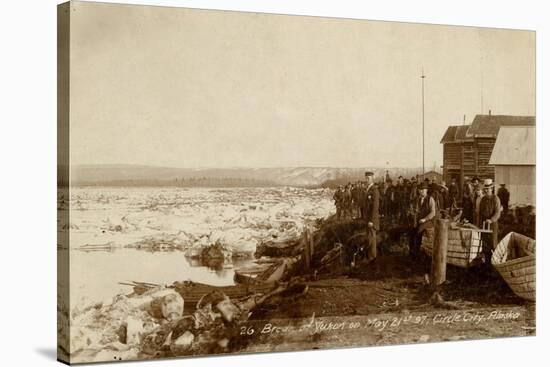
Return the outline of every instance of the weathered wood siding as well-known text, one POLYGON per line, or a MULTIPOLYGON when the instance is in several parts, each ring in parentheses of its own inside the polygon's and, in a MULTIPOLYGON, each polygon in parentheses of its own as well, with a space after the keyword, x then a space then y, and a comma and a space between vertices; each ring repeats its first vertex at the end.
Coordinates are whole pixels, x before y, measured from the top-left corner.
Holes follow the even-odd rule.
POLYGON ((465 177, 473 178, 475 175, 481 179, 488 178, 494 179, 494 168, 489 162, 495 142, 495 138, 477 138, 473 141, 466 141, 455 143, 445 143, 443 151, 443 168, 444 180, 449 182, 452 177, 460 177, 461 186, 465 177))
POLYGON ((494 179, 494 167, 489 164, 490 157, 495 144, 496 140, 495 138, 476 138, 474 144, 474 148, 476 151, 477 176, 483 179, 488 178, 494 179))

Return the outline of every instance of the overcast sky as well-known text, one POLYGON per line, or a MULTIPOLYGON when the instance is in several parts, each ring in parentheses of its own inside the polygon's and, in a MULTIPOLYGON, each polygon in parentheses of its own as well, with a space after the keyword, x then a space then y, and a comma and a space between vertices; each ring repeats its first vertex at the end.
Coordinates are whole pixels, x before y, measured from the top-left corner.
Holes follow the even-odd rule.
POLYGON ((441 138, 448 125, 471 121, 476 114, 491 109, 493 114, 531 115, 535 114, 535 36, 534 32, 309 17, 86 3, 75 2, 71 14, 71 164, 140 164, 179 167, 269 167, 294 166, 369 167, 418 167, 422 165, 421 70, 425 75, 426 166, 440 165, 442 160, 441 138))

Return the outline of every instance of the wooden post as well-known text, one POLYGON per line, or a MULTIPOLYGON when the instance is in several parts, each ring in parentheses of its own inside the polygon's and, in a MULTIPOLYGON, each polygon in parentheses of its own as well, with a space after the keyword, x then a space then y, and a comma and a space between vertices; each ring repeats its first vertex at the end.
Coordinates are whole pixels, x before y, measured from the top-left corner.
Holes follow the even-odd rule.
POLYGON ((368 254, 368 258, 369 262, 373 260, 377 257, 377 245, 376 230, 367 226, 367 239, 369 243, 368 254))
POLYGON ((435 219, 434 244, 432 256, 432 261, 430 283, 435 290, 439 286, 446 281, 446 265, 447 257, 448 237, 449 219, 435 219))
POLYGON ((305 271, 309 273, 311 262, 311 252, 309 228, 307 226, 304 232, 304 250, 303 248, 304 259, 305 271))
POLYGON ((308 237, 309 241, 308 242, 309 246, 309 250, 310 262, 311 263, 314 253, 314 239, 313 232, 308 231, 308 237))

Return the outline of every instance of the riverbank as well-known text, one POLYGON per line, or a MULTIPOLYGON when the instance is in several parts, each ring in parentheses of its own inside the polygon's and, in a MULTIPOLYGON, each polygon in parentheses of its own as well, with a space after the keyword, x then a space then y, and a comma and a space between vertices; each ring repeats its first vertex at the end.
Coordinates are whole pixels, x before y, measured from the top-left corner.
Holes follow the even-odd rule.
MULTIPOLYGON (((271 258, 261 257, 258 262, 272 261, 273 265, 254 278, 247 279, 245 284, 221 287, 177 281, 166 286, 137 285, 133 294, 116 296, 110 303, 97 304, 72 316, 73 355, 76 359, 102 361, 114 357, 126 359, 161 358, 195 355, 279 351, 430 342, 535 335, 535 305, 517 297, 495 271, 483 271, 478 268, 467 269, 448 267, 447 278, 439 293, 444 302, 433 302, 433 291, 425 281, 430 264, 430 258, 410 259, 405 241, 384 231, 379 233, 379 257, 373 262, 358 262, 354 269, 349 266, 348 251, 350 247, 365 245, 364 222, 356 220, 340 222, 331 217, 316 221, 316 227, 310 227, 300 236, 286 243, 277 243, 271 258), (164 291, 181 300, 181 310, 169 315, 150 311, 153 307, 166 301, 164 291), (78 335, 97 335, 96 340, 78 339, 78 335), (308 245, 312 251, 306 267, 305 249, 308 245)), ((259 251, 265 256, 266 247, 259 247, 259 251)))

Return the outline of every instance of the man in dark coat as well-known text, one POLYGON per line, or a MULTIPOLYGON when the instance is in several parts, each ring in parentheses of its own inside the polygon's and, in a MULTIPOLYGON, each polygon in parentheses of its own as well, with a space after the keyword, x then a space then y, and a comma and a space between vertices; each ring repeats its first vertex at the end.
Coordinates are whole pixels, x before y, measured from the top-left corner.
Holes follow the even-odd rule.
POLYGON ((367 239, 369 247, 368 252, 368 260, 374 260, 377 255, 376 232, 380 229, 379 212, 380 196, 378 187, 374 183, 374 172, 365 172, 366 189, 365 194, 365 215, 367 239))
POLYGON ((464 186, 462 192, 463 193, 462 198, 463 217, 469 221, 473 223, 474 219, 474 211, 473 202, 474 188, 473 184, 468 177, 465 177, 464 186))
POLYGON ((351 186, 350 182, 344 187, 343 194, 342 207, 342 211, 344 219, 352 219, 352 213, 351 209, 352 205, 351 186))
MULTIPOLYGON (((389 217, 389 205, 388 205, 386 193, 388 192, 388 188, 390 187, 390 183, 388 182, 383 182, 379 188, 380 200, 380 205, 379 210, 381 215, 385 217, 389 217)), ((365 185, 365 189, 366 191, 366 187, 365 185)))
POLYGON ((412 206, 416 205, 416 203, 418 196, 418 184, 417 180, 415 176, 414 175, 411 179, 410 189, 409 198, 409 205, 413 205, 412 206))
POLYGON ((440 214, 440 210, 444 209, 444 200, 443 196, 441 192, 441 186, 436 183, 432 183, 429 188, 428 191, 428 195, 432 197, 434 199, 436 206, 436 214, 440 214))
POLYGON ((433 220, 436 215, 436 204, 434 198, 428 194, 428 185, 424 182, 419 188, 419 196, 416 203, 415 212, 418 219, 414 229, 412 230, 409 247, 410 255, 414 257, 418 256, 424 232, 429 228, 433 228, 433 220))
POLYGON ((508 209, 510 194, 509 192, 505 186, 505 184, 500 184, 500 188, 498 190, 497 195, 501 202, 503 208, 503 212, 507 214, 508 209))
POLYGON ((442 181, 441 186, 440 184, 439 190, 441 197, 441 201, 442 207, 441 205, 440 210, 446 210, 450 213, 450 202, 449 189, 444 181, 442 181))
POLYGON ((364 219, 366 215, 366 188, 365 182, 361 181, 360 184, 359 196, 360 214, 360 219, 364 219))
POLYGON ((399 175, 398 180, 397 187, 398 211, 397 221, 400 225, 403 224, 407 212, 408 204, 408 188, 403 177, 399 175))
POLYGON ((493 194, 493 182, 491 178, 484 180, 483 192, 484 194, 481 198, 479 206, 479 214, 480 226, 487 225, 492 231, 492 233, 482 233, 481 238, 483 245, 483 250, 485 257, 486 264, 490 264, 491 255, 493 250, 496 248, 498 241, 498 222, 501 212, 501 205, 500 200, 497 196, 493 194))
POLYGON ((459 197, 459 189, 455 178, 452 178, 451 181, 449 188, 449 198, 450 206, 451 208, 456 207, 459 197))
POLYGON ((398 203, 399 205, 398 197, 398 193, 397 182, 394 182, 390 179, 388 182, 389 186, 387 188, 385 192, 385 205, 387 209, 387 214, 392 224, 394 223, 396 218, 398 214, 398 203))

